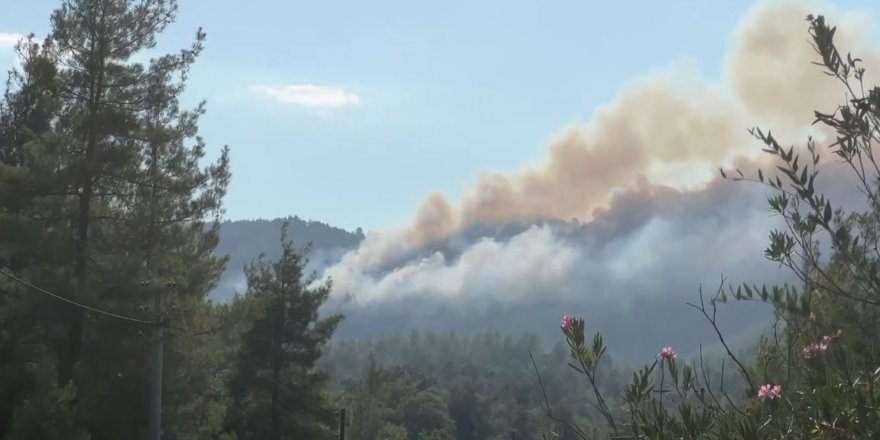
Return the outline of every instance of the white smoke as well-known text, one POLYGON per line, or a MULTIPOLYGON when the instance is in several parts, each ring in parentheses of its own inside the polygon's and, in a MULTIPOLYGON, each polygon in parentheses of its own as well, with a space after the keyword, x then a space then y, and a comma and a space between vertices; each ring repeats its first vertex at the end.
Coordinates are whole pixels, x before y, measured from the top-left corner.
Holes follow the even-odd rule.
MULTIPOLYGON (((335 281, 333 305, 375 310, 405 304, 410 315, 416 314, 414 305, 466 312, 493 305, 532 307, 543 302, 566 301, 590 309, 595 318, 610 325, 633 326, 609 316, 639 315, 629 306, 645 300, 657 308, 656 299, 693 300, 698 286, 716 283, 723 272, 744 281, 780 281, 786 277, 762 258, 768 232, 777 222, 764 209, 763 191, 715 178, 719 164, 768 165, 765 157, 754 154, 761 147, 746 131, 755 124, 772 129, 777 138, 802 144, 812 122, 814 109, 833 110, 843 97, 840 87, 811 62, 818 58, 808 43, 806 14, 822 13, 839 26, 839 45, 857 50, 869 69, 880 67, 880 50, 866 45, 867 21, 859 14, 837 14, 816 2, 773 2, 756 5, 733 35, 724 78, 718 82, 701 76, 687 64, 677 64, 661 73, 642 78, 625 87, 613 101, 597 110, 589 124, 567 128, 547 146, 544 161, 514 172, 486 171, 456 204, 438 192, 427 197, 408 228, 371 233, 361 245, 323 273, 335 281), (506 239, 490 236, 461 244, 461 237, 481 226, 542 219, 569 219, 575 217, 586 222, 573 231, 547 225, 530 227, 506 239)), ((823 173, 823 179, 840 179, 841 173, 823 173)))

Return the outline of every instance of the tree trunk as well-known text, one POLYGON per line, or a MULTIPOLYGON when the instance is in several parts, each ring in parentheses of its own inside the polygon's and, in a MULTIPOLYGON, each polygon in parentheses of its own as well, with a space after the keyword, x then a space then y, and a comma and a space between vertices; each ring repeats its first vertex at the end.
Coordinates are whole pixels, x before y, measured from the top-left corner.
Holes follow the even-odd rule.
MULTIPOLYGON (((76 285, 76 298, 82 298, 88 288, 87 270, 89 239, 89 232, 91 225, 91 206, 94 195, 96 160, 98 153, 99 130, 98 119, 103 89, 105 62, 105 43, 100 39, 104 36, 105 24, 105 17, 101 16, 97 31, 93 37, 90 52, 91 66, 94 70, 88 85, 89 99, 87 105, 87 117, 84 137, 86 141, 86 148, 83 168, 80 172, 79 181, 80 190, 78 204, 77 227, 74 254, 74 277, 76 285)), ((58 381, 62 386, 72 380, 74 370, 82 356, 86 314, 81 308, 70 306, 67 315, 67 343, 58 370, 58 381)))

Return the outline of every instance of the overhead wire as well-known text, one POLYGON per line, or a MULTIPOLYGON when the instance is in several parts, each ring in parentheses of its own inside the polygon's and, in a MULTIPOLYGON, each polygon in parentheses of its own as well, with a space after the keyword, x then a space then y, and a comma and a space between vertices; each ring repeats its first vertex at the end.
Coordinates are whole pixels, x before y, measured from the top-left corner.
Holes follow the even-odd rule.
MULTIPOLYGON (((142 324, 154 324, 153 321, 139 319, 107 311, 86 305, 54 293, 25 280, 3 269, 0 269, 0 274, 11 280, 24 286, 34 291, 82 309, 116 319, 142 324)), ((241 317, 230 323, 206 330, 197 332, 177 327, 177 329, 194 336, 196 335, 213 334, 219 331, 230 327, 239 321, 241 317)), ((264 377, 287 393, 291 393, 285 384, 280 383, 269 377, 264 377)), ((286 416, 291 417, 297 417, 279 405, 272 405, 286 416)), ((239 361, 244 361, 254 367, 256 367, 255 363, 240 358, 239 361)))
POLYGON ((121 320, 142 324, 154 324, 154 321, 139 319, 114 313, 92 307, 61 296, 33 284, 3 269, 0 269, 0 274, 11 280, 27 287, 34 291, 46 295, 55 299, 91 312, 121 320))

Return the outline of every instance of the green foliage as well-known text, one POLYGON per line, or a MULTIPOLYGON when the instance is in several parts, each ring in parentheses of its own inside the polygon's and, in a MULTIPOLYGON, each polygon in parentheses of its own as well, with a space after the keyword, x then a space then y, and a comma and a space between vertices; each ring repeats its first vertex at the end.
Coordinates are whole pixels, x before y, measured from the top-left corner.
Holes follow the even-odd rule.
MULTIPOLYGON (((170 281, 177 288, 165 290, 170 311, 180 320, 192 322, 208 313, 205 300, 226 260, 213 254, 218 230, 205 224, 217 219, 229 180, 228 154, 225 148, 216 162, 202 167, 206 147, 198 136, 198 121, 205 108, 183 109, 179 102, 189 70, 202 50, 205 33, 197 31, 192 47, 145 62, 133 62, 132 57, 154 46, 156 36, 175 20, 175 1, 72 0, 64 3, 52 14, 50 35, 39 44, 32 37, 17 47, 22 69, 12 72, 0 110, 0 250, 0 266, 41 287, 69 299, 141 321, 152 319, 147 309, 154 291, 140 285, 145 280, 164 287, 170 281)), ((36 391, 24 366, 35 360, 36 353, 48 350, 53 355, 42 360, 53 365, 59 384, 73 383, 78 397, 69 404, 75 423, 96 438, 139 438, 145 429, 149 371, 149 326, 93 313, 37 294, 34 290, 4 283, 0 303, 4 309, 0 342, 0 396, 8 397, 0 407, 0 433, 6 432, 11 410, 36 391)), ((221 398, 210 384, 212 376, 198 373, 219 362, 206 351, 189 349, 194 343, 173 337, 165 347, 169 363, 177 374, 166 379, 168 430, 188 436, 215 430, 217 407, 221 398), (174 396, 196 390, 209 391, 200 406, 174 396), (199 429, 183 421, 200 421, 199 429)))
POLYGON ((241 440, 255 439, 330 438, 335 418, 324 391, 327 375, 314 367, 321 354, 323 344, 331 337, 342 317, 337 315, 319 319, 318 310, 328 298, 331 287, 329 282, 313 287, 314 277, 304 275, 305 251, 296 251, 288 238, 286 224, 282 231, 282 257, 271 263, 262 258, 247 268, 248 290, 247 298, 254 302, 256 314, 249 329, 242 336, 241 344, 235 356, 236 370, 230 380, 230 404, 227 410, 227 428, 241 440))
MULTIPOLYGON (((540 347, 535 334, 526 334, 516 338, 492 332, 460 335, 452 332, 444 334, 412 332, 408 337, 394 336, 373 340, 337 342, 331 345, 321 363, 332 374, 334 387, 340 391, 351 414, 351 424, 347 432, 348 438, 355 440, 377 438, 384 424, 401 424, 409 428, 414 422, 404 423, 405 418, 417 415, 407 410, 408 396, 424 396, 426 401, 439 400, 445 404, 445 412, 438 405, 429 413, 432 424, 442 425, 447 418, 454 423, 454 439, 528 439, 537 438, 552 427, 544 415, 544 400, 541 390, 535 388, 534 370, 526 347, 532 347, 535 361, 544 376, 542 381, 549 403, 560 416, 571 417, 584 425, 597 426, 602 422, 591 406, 589 396, 570 384, 579 382, 579 375, 566 364, 566 345, 561 341, 548 351, 540 347)), ((631 370, 625 365, 614 365, 607 356, 600 364, 597 381, 603 392, 614 393, 627 378, 631 370)), ((614 406, 619 402, 617 394, 608 396, 609 405, 614 406)), ((574 438, 572 432, 565 432, 567 438, 574 438)))
POLYGON ((74 386, 70 384, 62 388, 51 387, 47 390, 36 390, 32 396, 24 402, 20 408, 15 412, 9 432, 4 438, 8 440, 89 440, 91 437, 75 424, 72 416, 71 409, 75 395, 74 386))
POLYGON ((417 440, 450 440, 454 439, 451 432, 447 429, 436 429, 429 432, 425 431, 420 432, 417 437, 417 440))
POLYGON ((44 366, 32 365, 31 369, 36 379, 36 387, 33 393, 15 410, 9 430, 3 438, 7 440, 90 440, 91 436, 76 425, 73 408, 76 397, 76 388, 72 383, 59 387, 54 384, 54 371, 44 366))
POLYGON ((406 395, 400 403, 402 422, 408 433, 417 435, 420 439, 424 437, 432 439, 448 439, 453 437, 454 431, 454 424, 447 412, 446 404, 442 398, 433 392, 426 390, 406 395))
POLYGON ((386 423, 379 431, 378 438, 384 440, 408 440, 408 435, 405 427, 398 425, 390 423, 386 423))

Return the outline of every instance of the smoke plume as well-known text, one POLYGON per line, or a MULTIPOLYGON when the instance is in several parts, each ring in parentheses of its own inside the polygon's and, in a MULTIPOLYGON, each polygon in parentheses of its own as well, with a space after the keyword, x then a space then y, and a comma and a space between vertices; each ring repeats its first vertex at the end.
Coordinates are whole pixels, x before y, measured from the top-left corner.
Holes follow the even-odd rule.
MULTIPOLYGON (((543 161, 515 172, 484 171, 460 200, 452 201, 439 192, 425 198, 408 227, 370 233, 361 245, 323 273, 335 280, 334 306, 357 306, 359 316, 344 325, 350 329, 379 321, 390 326, 425 325, 435 318, 485 323, 486 316, 506 316, 505 320, 552 319, 576 307, 607 331, 619 331, 620 342, 635 330, 644 335, 644 328, 632 323, 652 320, 658 328, 654 337, 680 337, 683 343, 702 343, 703 339, 685 327, 697 324, 696 318, 671 318, 687 312, 682 302, 695 299, 698 286, 714 292, 722 272, 735 281, 777 282, 786 280, 784 273, 762 259, 767 232, 779 221, 766 214, 762 188, 716 178, 718 166, 742 165, 744 172, 769 163, 747 129, 759 124, 787 143, 802 144, 809 133, 825 140, 829 135, 811 127, 814 110, 831 111, 844 100, 842 87, 811 62, 819 59, 809 42, 807 14, 822 14, 839 27, 838 45, 863 57, 869 74, 880 66, 880 51, 867 40, 868 21, 863 15, 832 12, 818 2, 760 2, 731 35, 723 78, 704 78, 692 65, 680 62, 659 73, 632 80, 611 102, 597 109, 589 122, 564 128, 546 147, 543 161)), ((825 187, 839 197, 852 197, 852 187, 840 171, 822 171, 825 187)), ((751 308, 736 319, 757 321, 751 308)))

